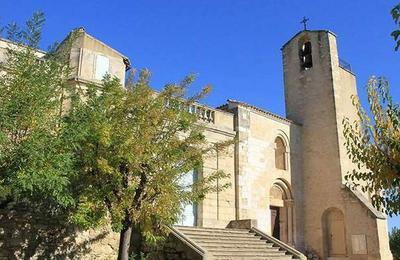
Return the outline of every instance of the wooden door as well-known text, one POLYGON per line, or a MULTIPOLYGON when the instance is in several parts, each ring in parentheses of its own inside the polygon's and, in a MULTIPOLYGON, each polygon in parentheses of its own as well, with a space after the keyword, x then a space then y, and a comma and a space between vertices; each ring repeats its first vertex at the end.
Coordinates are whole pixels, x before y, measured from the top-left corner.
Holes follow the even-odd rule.
POLYGON ((344 217, 342 211, 336 210, 329 212, 327 219, 328 250, 329 256, 342 256, 346 254, 345 228, 344 217))
POLYGON ((280 239, 280 235, 279 212, 279 207, 270 207, 271 215, 271 230, 272 236, 278 239, 280 239))

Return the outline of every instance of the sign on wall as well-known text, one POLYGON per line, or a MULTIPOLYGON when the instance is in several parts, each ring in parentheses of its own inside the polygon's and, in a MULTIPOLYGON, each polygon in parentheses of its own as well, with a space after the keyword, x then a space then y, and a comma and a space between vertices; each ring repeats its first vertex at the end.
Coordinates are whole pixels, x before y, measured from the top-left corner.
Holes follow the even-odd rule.
POLYGON ((352 235, 352 250, 353 254, 367 254, 367 248, 366 235, 364 234, 361 234, 357 235, 352 235))

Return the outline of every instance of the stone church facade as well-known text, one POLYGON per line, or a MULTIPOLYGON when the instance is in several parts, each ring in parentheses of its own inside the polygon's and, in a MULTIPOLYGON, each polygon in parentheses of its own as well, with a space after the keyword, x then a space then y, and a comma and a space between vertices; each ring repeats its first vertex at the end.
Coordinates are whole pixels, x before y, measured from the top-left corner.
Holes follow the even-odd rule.
MULTIPOLYGON (((386 216, 374 209, 367 194, 346 187, 344 177, 354 166, 348 158, 345 151, 342 120, 345 116, 355 120, 357 115, 349 97, 357 94, 355 74, 339 60, 335 35, 331 32, 322 30, 310 31, 306 30, 298 33, 282 46, 283 57, 286 118, 248 104, 230 99, 222 106, 214 108, 199 104, 193 108, 206 127, 205 136, 210 143, 235 138, 239 141, 226 151, 207 158, 202 169, 193 174, 208 174, 216 170, 222 170, 230 174, 230 178, 221 182, 231 182, 230 188, 220 192, 209 194, 199 205, 186 205, 180 226, 193 226, 188 229, 177 227, 172 229, 178 243, 184 244, 183 251, 207 251, 207 246, 197 246, 197 239, 191 239, 190 230, 203 230, 212 234, 230 227, 234 230, 255 228, 268 239, 290 251, 295 248, 299 250, 312 249, 324 259, 346 259, 359 260, 392 259, 389 248, 386 216)), ((71 65, 74 69, 71 83, 78 86, 93 82, 99 82, 106 72, 116 76, 124 81, 126 72, 130 67, 128 58, 91 36, 81 29, 81 33, 75 42, 70 55, 71 65)), ((109 233, 103 240, 96 240, 89 255, 93 258, 101 258, 106 255, 115 256, 118 235, 109 233)), ((9 43, 0 39, 0 61, 9 43)), ((254 259, 249 256, 240 258, 230 257, 213 258, 212 249, 208 259, 254 259)), ((94 233, 86 232, 81 239, 86 239, 94 233)), ((187 259, 198 259, 194 256, 187 259)), ((299 258, 305 257, 299 253, 299 258)))

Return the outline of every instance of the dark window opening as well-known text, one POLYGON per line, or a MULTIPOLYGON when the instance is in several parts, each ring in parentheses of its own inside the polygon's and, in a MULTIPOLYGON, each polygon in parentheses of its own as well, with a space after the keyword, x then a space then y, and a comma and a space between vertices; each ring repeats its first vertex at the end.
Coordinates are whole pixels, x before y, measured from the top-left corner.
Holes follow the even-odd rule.
POLYGON ((303 70, 307 70, 311 68, 312 68, 313 64, 312 59, 312 49, 311 42, 306 42, 301 46, 300 53, 300 61, 301 67, 303 70))

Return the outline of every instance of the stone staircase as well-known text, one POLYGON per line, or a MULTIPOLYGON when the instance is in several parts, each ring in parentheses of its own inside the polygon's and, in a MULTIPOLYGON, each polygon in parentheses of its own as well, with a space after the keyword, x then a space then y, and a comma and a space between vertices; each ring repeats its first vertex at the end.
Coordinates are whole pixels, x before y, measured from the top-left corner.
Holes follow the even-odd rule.
POLYGON ((235 229, 227 228, 223 229, 213 228, 205 228, 191 227, 175 226, 175 229, 186 237, 191 243, 195 244, 204 251, 207 256, 203 259, 222 260, 285 260, 300 259, 295 256, 282 247, 282 243, 277 244, 278 240, 271 238, 270 241, 266 235, 262 236, 253 230, 245 229, 235 229))

